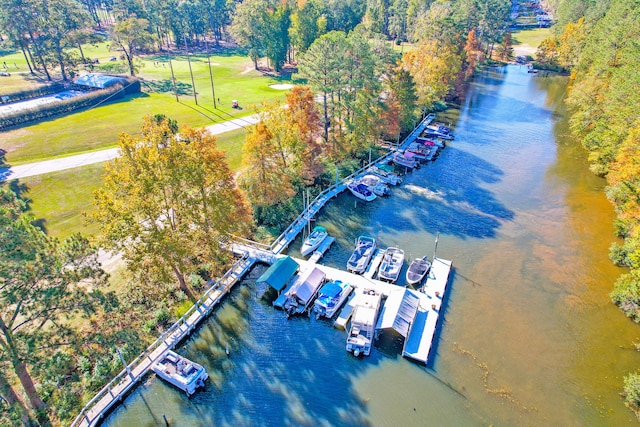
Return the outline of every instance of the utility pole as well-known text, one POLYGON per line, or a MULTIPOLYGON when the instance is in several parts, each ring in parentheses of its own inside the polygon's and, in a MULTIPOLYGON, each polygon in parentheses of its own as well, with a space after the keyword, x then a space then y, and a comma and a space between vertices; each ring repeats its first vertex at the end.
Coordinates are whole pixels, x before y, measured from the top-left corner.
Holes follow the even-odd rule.
POLYGON ((211 66, 209 50, 208 49, 208 44, 205 36, 205 47, 207 51, 207 59, 209 70, 211 84, 213 100, 214 105, 214 109, 217 109, 216 99, 214 87, 214 83, 212 75, 212 70, 211 66))
POLYGON ((192 84, 193 94, 196 106, 198 104, 195 85, 192 69, 190 59, 190 55, 188 49, 186 36, 185 32, 183 35, 186 53, 190 72, 192 84))
POLYGON ((170 47, 169 45, 167 50, 168 54, 169 62, 172 78, 172 83, 177 103, 178 101, 179 103, 179 98, 177 90, 175 77, 174 72, 172 65, 170 47))

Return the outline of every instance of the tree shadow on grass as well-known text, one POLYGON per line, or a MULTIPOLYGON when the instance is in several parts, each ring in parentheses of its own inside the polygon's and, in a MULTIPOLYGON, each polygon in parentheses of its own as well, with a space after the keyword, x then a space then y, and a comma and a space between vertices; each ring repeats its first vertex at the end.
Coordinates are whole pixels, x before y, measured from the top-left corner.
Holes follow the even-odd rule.
MULTIPOLYGON (((174 87, 171 80, 166 79, 164 80, 147 80, 141 81, 141 85, 147 92, 160 93, 170 93, 174 92, 174 87)), ((176 90, 179 95, 192 95, 192 86, 189 84, 177 81, 176 82, 176 90)))
POLYGON ((6 186, 12 191, 21 199, 27 204, 27 208, 30 209, 29 204, 31 201, 23 196, 28 192, 29 188, 24 184, 19 182, 19 180, 11 180, 10 164, 6 163, 6 150, 0 148, 0 186, 6 186))
MULTIPOLYGON (((23 201, 26 207, 25 211, 27 212, 32 210, 31 204, 32 200, 28 197, 29 187, 18 179, 11 179, 11 173, 10 169, 11 165, 6 162, 6 150, 0 148, 0 187, 4 186, 16 194, 17 198, 23 201)), ((46 220, 42 217, 31 222, 42 230, 47 234, 46 224, 46 220)))

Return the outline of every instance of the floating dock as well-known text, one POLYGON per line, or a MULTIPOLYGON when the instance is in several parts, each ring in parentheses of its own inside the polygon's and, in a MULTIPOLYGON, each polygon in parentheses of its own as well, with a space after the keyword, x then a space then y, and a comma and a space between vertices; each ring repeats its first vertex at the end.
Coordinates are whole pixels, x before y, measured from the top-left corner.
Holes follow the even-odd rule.
POLYGON ((316 250, 309 259, 309 262, 316 263, 317 263, 324 254, 329 248, 335 240, 335 238, 330 236, 327 236, 322 242, 316 250))
POLYGON ((385 249, 377 248, 368 267, 367 268, 364 273, 363 276, 369 279, 373 279, 376 274, 384 255, 385 249))
POLYGON ((334 323, 334 327, 339 329, 346 330, 346 326, 352 315, 356 304, 357 304, 358 292, 356 290, 347 301, 345 305, 340 312, 339 316, 334 323))
POLYGON ((452 265, 452 261, 436 258, 432 262, 431 268, 424 286, 416 293, 420 298, 420 304, 409 335, 405 343, 403 352, 403 356, 407 357, 426 364, 428 360, 428 358, 440 313, 444 294, 452 265))

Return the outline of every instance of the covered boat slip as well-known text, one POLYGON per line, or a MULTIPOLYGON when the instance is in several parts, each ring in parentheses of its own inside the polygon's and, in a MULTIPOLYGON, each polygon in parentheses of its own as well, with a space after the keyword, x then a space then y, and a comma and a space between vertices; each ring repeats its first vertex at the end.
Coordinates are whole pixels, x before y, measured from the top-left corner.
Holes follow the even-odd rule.
POLYGON ((290 298, 294 298, 302 305, 308 305, 316 294, 321 285, 324 283, 325 277, 325 273, 321 270, 315 267, 308 267, 300 274, 291 287, 285 294, 290 298))
POLYGON ((435 258, 433 262, 425 284, 421 291, 417 294, 420 298, 420 304, 408 338, 405 343, 402 355, 423 363, 427 363, 440 312, 443 297, 452 265, 452 261, 435 258))
POLYGON ((256 284, 266 284, 280 293, 299 269, 299 264, 294 259, 289 256, 285 256, 280 258, 274 263, 257 279, 256 284))
POLYGON ((399 289, 389 295, 381 311, 376 327, 376 338, 381 334, 387 335, 392 334, 399 335, 404 342, 409 335, 420 304, 420 296, 418 292, 407 289, 399 289))

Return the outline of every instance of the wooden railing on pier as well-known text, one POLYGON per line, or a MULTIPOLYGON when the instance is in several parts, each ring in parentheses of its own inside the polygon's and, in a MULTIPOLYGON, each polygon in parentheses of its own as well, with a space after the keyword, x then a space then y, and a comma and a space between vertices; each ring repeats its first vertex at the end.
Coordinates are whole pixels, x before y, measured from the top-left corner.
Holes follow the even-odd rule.
POLYGON ((346 189, 348 182, 365 172, 373 165, 381 163, 387 160, 402 149, 407 147, 411 142, 415 141, 417 137, 435 117, 435 114, 429 113, 403 141, 398 147, 392 150, 328 188, 322 191, 309 205, 285 230, 271 245, 271 250, 277 254, 281 253, 297 236, 304 228, 309 220, 315 216, 326 203, 326 202, 346 189))
POLYGON ((386 161, 398 151, 409 146, 434 118, 436 114, 429 114, 424 118, 399 146, 323 191, 306 208, 270 246, 234 236, 221 237, 220 244, 227 247, 241 258, 217 281, 207 291, 179 320, 121 372, 88 402, 70 426, 94 426, 99 423, 112 406, 123 398, 147 373, 155 362, 161 358, 166 351, 172 349, 194 329, 232 288, 256 261, 271 263, 275 262, 276 255, 282 252, 293 241, 306 225, 309 220, 315 216, 328 201, 346 189, 348 182, 362 174, 371 166, 386 161))
POLYGON ((99 422, 116 401, 121 400, 124 396, 150 369, 153 364, 168 350, 172 349, 182 340, 192 332, 202 319, 208 315, 212 308, 216 306, 253 264, 254 260, 244 255, 218 280, 210 287, 207 291, 181 318, 123 370, 92 399, 87 404, 70 426, 94 426, 99 422))

